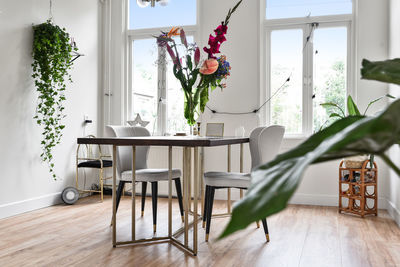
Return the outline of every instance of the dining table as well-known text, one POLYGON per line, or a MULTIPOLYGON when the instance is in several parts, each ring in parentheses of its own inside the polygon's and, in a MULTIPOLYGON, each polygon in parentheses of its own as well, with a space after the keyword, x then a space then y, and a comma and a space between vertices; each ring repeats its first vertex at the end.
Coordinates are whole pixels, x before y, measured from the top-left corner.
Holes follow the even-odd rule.
MULTIPOLYGON (((152 243, 157 244, 165 242, 169 242, 194 256, 198 254, 198 224, 204 214, 204 187, 202 178, 204 173, 204 148, 210 147, 227 146, 227 172, 231 171, 231 150, 232 145, 240 145, 240 162, 239 171, 243 173, 243 145, 250 142, 248 137, 219 137, 197 136, 147 136, 145 137, 112 137, 80 138, 76 139, 78 144, 85 144, 108 145, 112 146, 113 169, 112 182, 112 243, 113 247, 124 245, 130 245, 147 243, 152 243), (136 146, 159 146, 168 147, 168 189, 168 231, 168 236, 154 236, 150 238, 143 238, 137 239, 135 226, 136 220, 135 202, 136 200, 135 187, 136 181, 135 177, 136 169, 135 165, 136 159, 136 146), (117 146, 130 146, 132 149, 132 177, 131 212, 131 237, 129 241, 117 241, 116 191, 117 173, 117 146), (182 167, 184 218, 183 226, 173 233, 172 206, 172 171, 173 159, 172 152, 174 146, 182 149, 182 156, 183 160, 182 167), (193 228, 192 247, 189 243, 189 229, 193 228), (201 205, 200 212, 198 211, 199 201, 201 205), (178 238, 183 234, 183 241, 178 238)), ((231 193, 228 188, 227 207, 227 214, 231 213, 231 193)), ((244 193, 240 190, 240 197, 244 193)))

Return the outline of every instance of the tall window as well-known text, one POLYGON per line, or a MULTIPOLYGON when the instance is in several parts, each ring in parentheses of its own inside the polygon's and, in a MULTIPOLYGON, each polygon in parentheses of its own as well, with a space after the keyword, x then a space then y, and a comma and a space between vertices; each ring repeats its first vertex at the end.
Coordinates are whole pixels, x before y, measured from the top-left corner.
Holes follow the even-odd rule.
POLYGON ((266 18, 264 22, 265 36, 266 75, 265 80, 266 99, 273 95, 266 113, 266 121, 270 124, 280 124, 286 126, 286 134, 302 136, 310 134, 317 131, 331 122, 329 116, 330 110, 320 104, 327 102, 334 102, 344 108, 346 96, 349 92, 351 81, 350 68, 351 62, 352 0, 266 0, 266 18), (284 83, 289 76, 291 81, 284 83))
POLYGON ((167 6, 160 6, 141 8, 136 4, 136 0, 129 0, 129 27, 128 32, 129 62, 128 67, 129 85, 128 118, 134 118, 136 114, 140 114, 143 120, 150 121, 148 128, 152 134, 157 134, 174 133, 180 131, 184 131, 186 126, 183 114, 183 93, 180 86, 172 72, 172 64, 169 58, 163 49, 158 48, 154 36, 158 36, 161 31, 167 31, 173 26, 184 26, 187 36, 188 42, 194 42, 197 30, 197 21, 196 0, 171 0, 167 6))

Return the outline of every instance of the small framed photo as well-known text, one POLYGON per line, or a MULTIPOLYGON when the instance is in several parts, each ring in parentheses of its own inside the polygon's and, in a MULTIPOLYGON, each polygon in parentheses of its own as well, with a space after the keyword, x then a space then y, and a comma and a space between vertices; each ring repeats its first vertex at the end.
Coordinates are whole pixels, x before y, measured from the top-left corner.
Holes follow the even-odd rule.
POLYGON ((206 136, 217 137, 223 137, 224 135, 224 123, 207 123, 206 126, 206 136))

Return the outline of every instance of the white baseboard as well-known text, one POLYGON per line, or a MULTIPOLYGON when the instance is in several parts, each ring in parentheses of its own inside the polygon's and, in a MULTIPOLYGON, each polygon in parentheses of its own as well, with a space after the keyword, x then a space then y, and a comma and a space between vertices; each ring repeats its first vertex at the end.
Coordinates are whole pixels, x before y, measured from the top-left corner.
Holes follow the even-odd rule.
MULTIPOLYGON (((323 206, 338 206, 338 196, 336 195, 327 195, 311 194, 295 193, 288 203, 293 204, 310 205, 323 206)), ((379 198, 378 201, 378 208, 381 209, 387 209, 387 199, 385 198, 379 198)))
MULTIPOLYGON (((293 204, 307 205, 326 206, 338 206, 338 195, 329 195, 311 194, 295 193, 288 203, 293 204)), ((215 199, 226 200, 227 196, 226 190, 217 190, 215 194, 215 199)), ((387 202, 388 202, 386 198, 378 198, 378 209, 387 209, 388 205, 387 202)), ((233 189, 231 195, 233 200, 239 200, 239 190, 233 189)))
POLYGON ((58 193, 54 193, 34 198, 24 200, 0 205, 0 219, 6 218, 12 216, 27 212, 46 207, 58 204, 61 202, 61 192, 56 192, 58 193))
POLYGON ((388 206, 387 204, 387 208, 388 212, 391 216, 396 222, 399 227, 400 227, 400 211, 394 204, 394 203, 389 200, 387 200, 388 206))

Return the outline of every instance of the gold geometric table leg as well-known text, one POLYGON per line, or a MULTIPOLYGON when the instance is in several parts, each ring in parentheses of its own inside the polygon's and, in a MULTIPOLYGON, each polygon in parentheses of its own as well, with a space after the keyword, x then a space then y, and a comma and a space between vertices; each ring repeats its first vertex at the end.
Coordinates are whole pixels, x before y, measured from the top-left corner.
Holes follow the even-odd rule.
MULTIPOLYGON (((189 216, 188 218, 189 210, 189 181, 187 180, 191 179, 191 147, 183 147, 183 178, 184 186, 183 190, 184 195, 183 197, 185 216, 184 226, 182 230, 185 234, 184 239, 184 243, 174 237, 179 233, 181 233, 181 229, 172 234, 172 147, 169 145, 168 158, 168 179, 169 185, 168 192, 169 190, 168 203, 168 236, 162 237, 156 237, 141 239, 136 239, 135 234, 135 196, 136 168, 135 164, 136 152, 136 146, 132 146, 132 240, 126 241, 116 241, 116 174, 117 158, 116 145, 113 145, 113 195, 112 194, 113 202, 113 207, 112 211, 113 215, 112 222, 112 237, 113 247, 123 245, 146 244, 157 244, 163 242, 168 242, 178 247, 195 256, 197 255, 197 247, 198 249, 197 240, 198 240, 197 233, 198 216, 194 215, 194 221, 189 225, 194 227, 193 240, 193 248, 190 248, 188 244, 189 216)), ((198 194, 198 175, 195 174, 194 179, 194 195, 198 194)), ((196 214, 197 214, 197 197, 194 201, 196 214)), ((195 165, 198 171, 198 166, 195 165)))
MULTIPOLYGON (((227 172, 231 172, 231 145, 228 145, 227 166, 227 172)), ((227 193, 228 194, 227 199, 227 212, 230 213, 231 213, 231 190, 229 187, 227 193)))
POLYGON ((135 199, 136 192, 135 188, 136 180, 136 146, 132 146, 132 205, 131 210, 132 208, 132 213, 131 217, 132 221, 131 228, 132 226, 131 233, 132 241, 134 241, 136 240, 135 233, 135 199))
POLYGON ((190 172, 189 167, 189 148, 185 147, 184 150, 184 175, 183 173, 184 180, 183 185, 184 183, 184 202, 185 212, 184 217, 185 215, 184 226, 184 245, 188 247, 188 226, 189 202, 188 185, 189 187, 188 178, 190 172))
MULTIPOLYGON (((241 143, 240 146, 240 173, 243 173, 243 143, 241 143)), ((244 198, 243 197, 243 189, 240 189, 240 199, 244 198)))
POLYGON ((194 150, 194 190, 194 204, 194 211, 193 238, 193 250, 196 255, 198 247, 197 249, 198 242, 197 238, 198 226, 198 184, 199 171, 198 152, 198 147, 195 147, 194 150))
POLYGON ((203 179, 204 173, 204 149, 202 146, 200 149, 200 178, 199 176, 200 182, 200 189, 201 207, 201 213, 202 219, 204 215, 205 217, 204 210, 204 183, 203 179))
POLYGON ((171 239, 172 235, 172 148, 173 147, 169 146, 168 151, 168 235, 171 239))
POLYGON ((113 145, 113 170, 112 189, 112 241, 113 247, 116 247, 116 177, 117 173, 116 168, 117 162, 117 151, 116 153, 117 148, 116 145, 113 145))

